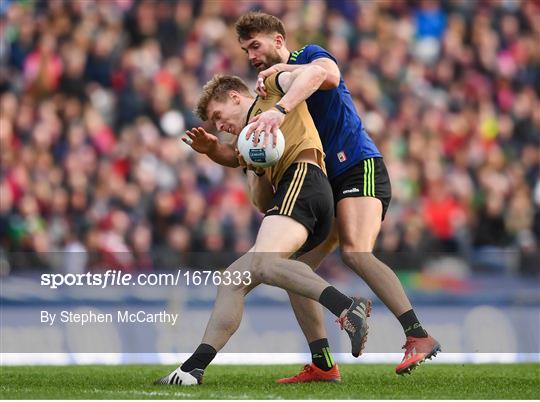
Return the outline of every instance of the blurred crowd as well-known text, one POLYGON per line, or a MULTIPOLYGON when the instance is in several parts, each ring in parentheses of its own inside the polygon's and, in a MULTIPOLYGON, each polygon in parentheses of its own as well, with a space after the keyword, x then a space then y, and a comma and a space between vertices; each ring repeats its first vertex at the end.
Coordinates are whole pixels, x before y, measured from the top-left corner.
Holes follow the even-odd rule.
MULTIPOLYGON (((364 124, 383 154, 391 177, 393 197, 376 250, 392 255, 420 256, 437 251, 453 253, 479 269, 507 271, 515 268, 540 275, 539 253, 540 241, 540 1, 400 0, 389 1, 165 0, 2 0, 0 7, 0 136, 1 158, 0 199, 0 250, 12 253, 71 251, 106 253, 126 269, 154 269, 179 262, 179 256, 188 252, 246 251, 252 243, 262 216, 249 205, 242 170, 219 167, 178 140, 184 130, 202 124, 192 112, 202 85, 217 72, 242 76, 254 87, 255 73, 237 42, 232 24, 246 11, 257 9, 279 16, 285 24, 290 51, 312 42, 327 48, 335 56, 364 124)), ((419 269, 417 258, 405 258, 395 269, 419 269)))

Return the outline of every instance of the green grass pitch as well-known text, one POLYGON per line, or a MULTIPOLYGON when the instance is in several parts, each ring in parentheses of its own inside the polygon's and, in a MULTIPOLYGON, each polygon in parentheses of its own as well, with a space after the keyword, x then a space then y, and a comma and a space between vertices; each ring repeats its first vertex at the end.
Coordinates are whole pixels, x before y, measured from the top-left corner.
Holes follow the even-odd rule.
POLYGON ((409 376, 400 377, 394 374, 392 365, 359 365, 342 365, 342 382, 338 384, 323 383, 280 385, 273 383, 277 378, 296 373, 300 367, 296 365, 262 366, 210 366, 206 371, 203 386, 185 387, 152 385, 153 380, 169 372, 174 367, 153 365, 97 366, 24 366, 12 367, 4 366, 0 368, 0 398, 5 399, 536 399, 540 398, 540 364, 490 365, 423 365, 409 376))

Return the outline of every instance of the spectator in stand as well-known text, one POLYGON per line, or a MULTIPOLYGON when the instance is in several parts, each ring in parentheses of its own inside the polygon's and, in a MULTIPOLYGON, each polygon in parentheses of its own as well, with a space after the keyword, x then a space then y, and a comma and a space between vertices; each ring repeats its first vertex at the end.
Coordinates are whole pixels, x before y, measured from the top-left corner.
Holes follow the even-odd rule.
POLYGON ((161 258, 160 249, 170 254, 189 251, 245 251, 251 246, 260 215, 246 202, 241 171, 222 168, 193 153, 176 140, 182 130, 201 124, 191 111, 203 84, 215 73, 232 73, 253 80, 254 76, 236 43, 232 23, 244 12, 258 7, 281 18, 288 28, 288 41, 295 50, 310 42, 317 42, 334 52, 366 128, 383 153, 393 183, 394 197, 380 236, 379 251, 406 252, 411 258, 396 266, 402 269, 417 269, 425 252, 447 250, 486 269, 480 251, 497 249, 522 256, 517 259, 528 273, 539 275, 540 225, 540 52, 540 4, 534 0, 490 2, 420 0, 416 2, 271 1, 265 2, 127 0, 89 1, 9 2, 0 7, 0 96, 0 247, 7 251, 54 251, 68 249, 87 250, 89 267, 99 267, 93 252, 124 252, 129 269, 149 269, 181 263, 173 257, 161 258))

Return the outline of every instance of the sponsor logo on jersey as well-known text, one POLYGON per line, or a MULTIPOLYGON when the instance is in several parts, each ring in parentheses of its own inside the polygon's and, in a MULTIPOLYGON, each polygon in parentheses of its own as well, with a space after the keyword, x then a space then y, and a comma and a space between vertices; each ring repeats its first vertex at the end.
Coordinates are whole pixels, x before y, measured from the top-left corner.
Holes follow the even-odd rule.
POLYGON ((339 162, 343 162, 347 160, 347 157, 344 151, 341 151, 337 153, 337 157, 339 161, 339 162))

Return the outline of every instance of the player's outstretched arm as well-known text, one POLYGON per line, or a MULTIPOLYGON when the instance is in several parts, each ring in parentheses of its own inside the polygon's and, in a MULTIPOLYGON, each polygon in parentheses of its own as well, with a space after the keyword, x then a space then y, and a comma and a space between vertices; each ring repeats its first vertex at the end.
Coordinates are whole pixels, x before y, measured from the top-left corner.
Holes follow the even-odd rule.
POLYGON ((183 142, 192 147, 195 151, 206 155, 215 162, 221 165, 234 168, 239 166, 238 160, 236 154, 235 147, 233 144, 221 143, 218 138, 214 135, 205 131, 202 127, 198 127, 185 131, 185 136, 181 138, 183 142))

